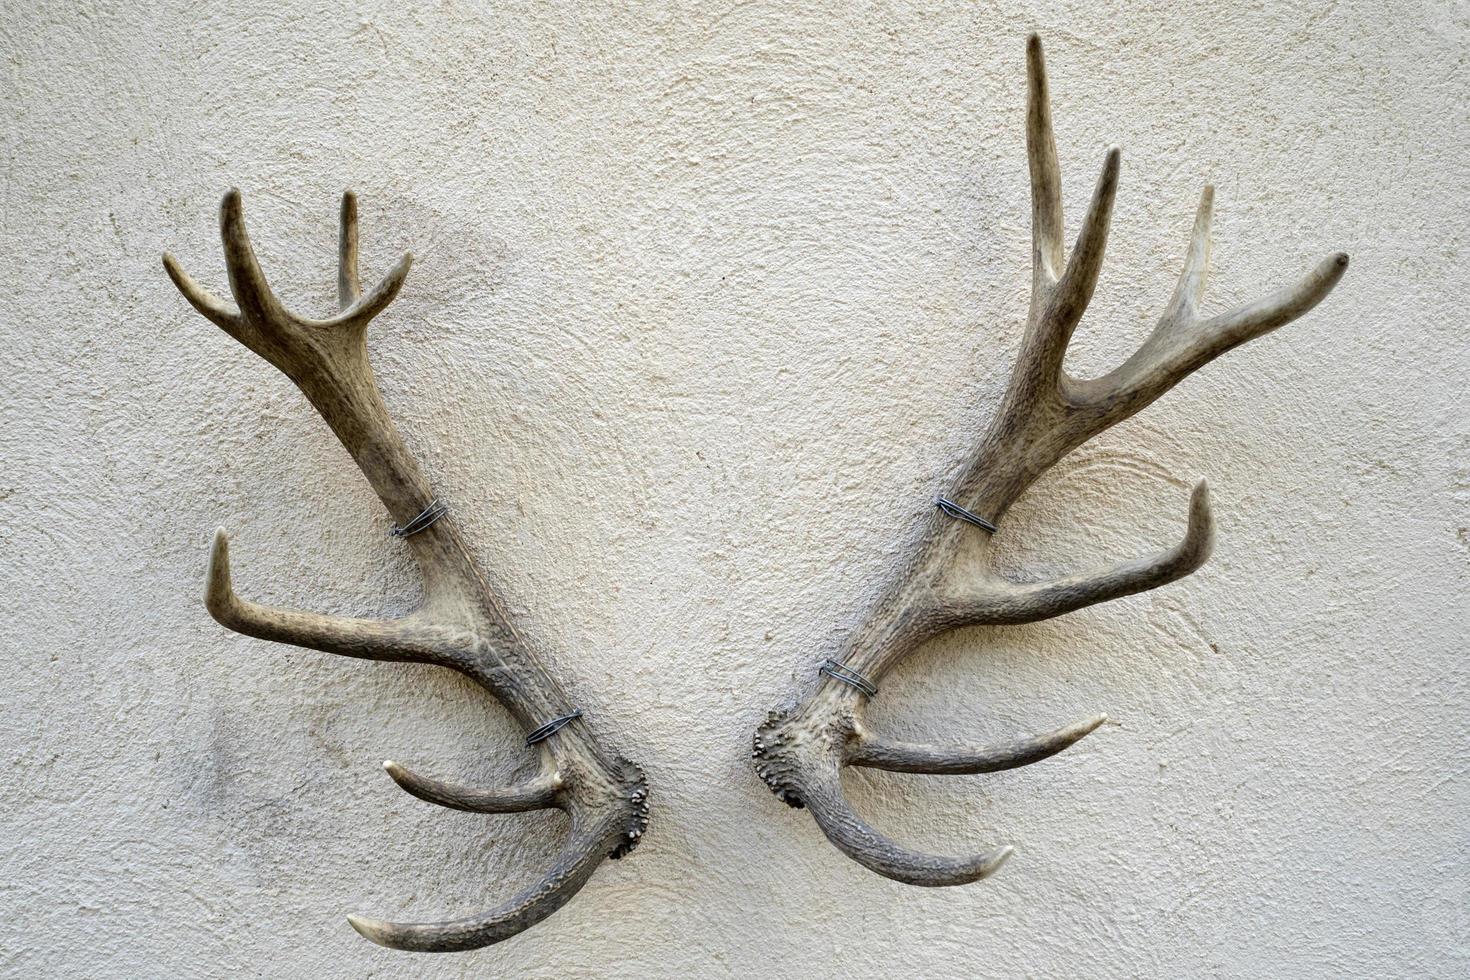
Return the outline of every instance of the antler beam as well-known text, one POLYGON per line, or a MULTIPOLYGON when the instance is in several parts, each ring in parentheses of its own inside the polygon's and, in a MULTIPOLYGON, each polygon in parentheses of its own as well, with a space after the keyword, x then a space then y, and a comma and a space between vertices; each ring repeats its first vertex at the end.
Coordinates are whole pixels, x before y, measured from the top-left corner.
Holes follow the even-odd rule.
MULTIPOLYGON (((937 512, 928 523, 917 552, 858 628, 808 701, 789 711, 771 713, 754 737, 755 770, 778 797, 793 807, 808 807, 824 834, 842 851, 873 871, 902 882, 925 886, 964 884, 991 875, 1011 853, 1006 846, 973 857, 953 859, 907 851, 863 823, 841 793, 839 773, 847 765, 935 775, 992 772, 1039 761, 1066 748, 1097 728, 1107 717, 1100 715, 1037 738, 994 747, 913 745, 888 741, 869 732, 863 722, 865 690, 926 639, 963 626, 1030 623, 1173 582, 1199 568, 1210 554, 1214 530, 1206 485, 1200 481, 1190 502, 1187 532, 1180 543, 1154 557, 1048 582, 1018 583, 1002 578, 990 568, 991 531, 937 512), (843 683, 843 673, 855 674, 864 684, 843 683)), ((1332 254, 1296 284, 1228 312, 1208 317, 1200 313, 1209 257, 1213 189, 1205 187, 1178 285, 1154 331, 1133 356, 1112 372, 1092 380, 1073 379, 1062 370, 1066 349, 1098 282, 1120 171, 1120 152, 1110 148, 1069 257, 1064 252, 1060 173, 1051 121, 1047 80, 1039 37, 1028 40, 1027 147, 1032 191, 1033 279, 1028 321, 1014 370, 1000 408, 950 496, 982 524, 995 524, 1039 475, 1085 441, 1141 410, 1200 367, 1232 348, 1292 321, 1320 302, 1338 282, 1349 263, 1346 254, 1332 254)))
MULTIPOLYGON (((402 442, 382 400, 367 357, 366 333, 369 322, 393 301, 408 274, 412 259, 407 254, 373 290, 363 295, 358 272, 358 222, 355 196, 347 192, 342 200, 338 285, 340 313, 323 321, 301 318, 286 309, 269 287, 246 234, 239 191, 231 189, 221 205, 221 232, 234 308, 202 288, 166 253, 162 261, 171 280, 198 312, 280 370, 299 387, 352 456, 403 533, 424 580, 424 600, 417 610, 396 620, 342 618, 268 607, 238 598, 231 583, 228 537, 222 528, 215 534, 206 584, 206 609, 225 627, 248 636, 357 658, 425 663, 451 668, 471 678, 495 696, 529 730, 569 713, 572 702, 519 631, 474 561, 452 519, 435 509, 428 482, 402 442)), ((540 774, 519 786, 484 791, 430 780, 388 761, 384 766, 397 784, 418 798, 453 809, 500 814, 558 807, 569 814, 572 828, 566 844, 544 877, 503 905, 481 915, 434 924, 400 924, 353 916, 348 920, 362 935, 381 945, 415 951, 457 951, 493 944, 532 926, 562 906, 586 882, 604 858, 618 858, 635 847, 647 824, 646 786, 641 769, 598 742, 585 724, 571 724, 536 742, 540 774)))

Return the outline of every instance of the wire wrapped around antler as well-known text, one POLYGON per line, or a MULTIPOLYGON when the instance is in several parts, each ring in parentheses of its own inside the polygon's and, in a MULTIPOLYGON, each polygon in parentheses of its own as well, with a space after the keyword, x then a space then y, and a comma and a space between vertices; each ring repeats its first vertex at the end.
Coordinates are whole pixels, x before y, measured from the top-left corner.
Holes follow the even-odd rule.
MULTIPOLYGON (((221 231, 234 309, 199 285, 166 253, 163 261, 170 278, 196 310, 288 376, 299 387, 348 450, 399 527, 424 579, 424 600, 416 611, 394 620, 335 617, 265 606, 239 598, 232 587, 228 537, 222 528, 215 535, 207 574, 206 607, 219 623, 243 635, 364 659, 418 662, 451 668, 473 679, 503 703, 528 731, 568 711, 571 701, 543 666, 533 647, 520 635, 469 553, 453 520, 447 517, 388 416, 367 359, 366 327, 398 294, 413 260, 408 254, 365 296, 359 280, 357 204, 350 191, 342 200, 338 284, 340 313, 323 321, 299 317, 285 308, 269 287, 246 234, 240 193, 231 189, 221 205, 221 231)), ((635 847, 647 825, 646 785, 640 769, 599 743, 585 725, 563 728, 537 743, 540 773, 516 787, 477 790, 424 778, 390 761, 384 767, 399 786, 420 799, 453 809, 495 814, 554 808, 568 812, 572 825, 568 840, 550 868, 535 884, 488 913, 438 924, 398 924, 353 916, 348 919, 362 935, 384 946, 420 951, 462 951, 498 942, 535 924, 568 901, 607 857, 619 857, 635 847)))
MULTIPOLYGON (((991 528, 1040 474, 1094 435, 1136 413, 1214 357, 1303 315, 1329 293, 1347 268, 1347 255, 1332 254, 1298 283, 1225 313, 1206 317, 1199 312, 1206 279, 1213 189, 1205 187, 1178 286, 1153 332, 1133 356, 1112 372, 1090 381, 1072 378, 1062 370, 1067 347, 1098 283, 1120 172, 1120 152, 1110 148, 1069 256, 1064 251, 1060 174, 1051 122, 1048 87, 1040 41, 1034 34, 1028 40, 1027 146, 1032 193, 1033 281, 1027 327, 1003 402, 963 473, 925 529, 917 554, 904 564, 904 576, 883 595, 835 660, 873 684, 908 653, 939 633, 970 625, 1031 623, 1173 582, 1199 568, 1209 556, 1215 531, 1205 482, 1194 487, 1184 539, 1155 556, 1046 582, 1015 583, 996 574, 990 566, 991 528), (958 520, 965 515, 984 515, 983 521, 958 520)), ((934 746, 895 742, 873 735, 862 722, 866 694, 825 677, 809 700, 789 712, 772 712, 754 737, 755 770, 779 798, 795 807, 807 807, 826 836, 842 851, 879 874, 917 886, 957 885, 987 877, 1010 855, 1008 846, 963 859, 938 857, 906 850, 865 824, 842 795, 839 773, 847 765, 935 775, 992 772, 1038 762, 1074 744, 1107 720, 1100 714, 1046 735, 996 746, 934 746)))

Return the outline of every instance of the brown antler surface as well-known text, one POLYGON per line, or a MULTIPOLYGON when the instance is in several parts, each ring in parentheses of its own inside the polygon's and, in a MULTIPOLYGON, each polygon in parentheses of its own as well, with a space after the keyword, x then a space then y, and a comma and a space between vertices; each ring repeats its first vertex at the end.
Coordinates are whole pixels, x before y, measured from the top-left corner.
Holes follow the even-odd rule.
MULTIPOLYGON (((307 397, 352 456, 394 520, 423 575, 424 598, 417 610, 393 620, 342 618, 268 607, 240 599, 232 589, 228 538, 222 528, 215 535, 207 573, 206 606, 223 626, 245 635, 358 658, 433 664, 456 670, 484 686, 530 731, 574 713, 572 701, 545 668, 477 567, 451 517, 446 516, 387 414, 366 355, 367 324, 393 301, 411 267, 408 254, 365 296, 358 277, 356 200, 349 191, 342 200, 339 264, 339 314, 324 320, 304 319, 285 309, 267 284, 244 228, 240 192, 231 189, 221 204, 221 231, 234 309, 202 288, 166 253, 163 262, 170 278, 196 310, 289 377, 307 397)), ((508 813, 558 807, 571 817, 569 840, 544 876, 504 904, 480 915, 432 924, 401 924, 349 916, 354 929, 380 945, 414 951, 457 951, 493 944, 533 925, 567 903, 606 857, 618 858, 635 847, 648 822, 643 771, 596 741, 586 724, 573 720, 535 743, 540 772, 522 785, 490 789, 467 788, 421 777, 392 762, 384 763, 389 775, 410 794, 445 807, 484 813, 508 813)))
POLYGON ((916 647, 940 633, 969 625, 1030 623, 1170 583, 1199 568, 1210 553, 1214 529, 1205 482, 1194 488, 1184 540, 1155 556, 1049 582, 1016 583, 990 570, 992 527, 1040 474, 1091 437, 1138 412, 1210 360, 1307 312, 1330 292, 1346 270, 1347 255, 1332 254, 1300 281, 1255 302, 1210 317, 1199 312, 1209 259, 1213 189, 1204 189, 1178 285, 1155 329, 1133 356, 1104 377, 1080 381, 1062 370, 1067 346, 1098 281, 1119 174, 1119 151, 1110 148, 1069 258, 1064 252, 1059 172, 1040 40, 1033 34, 1028 41, 1027 143, 1032 191, 1033 281, 1029 315, 1017 362, 999 410, 949 496, 974 522, 937 510, 897 580, 874 605, 806 702, 786 712, 772 712, 754 737, 755 769, 778 797, 792 806, 808 808, 828 839, 862 865, 895 880, 923 886, 961 885, 990 875, 1010 856, 1009 846, 966 858, 944 858, 903 849, 864 823, 843 796, 838 774, 846 766, 941 774, 993 772, 1035 763, 1076 743, 1107 719, 1102 714, 1032 739, 997 746, 905 744, 876 735, 863 724, 864 701, 879 678, 916 647))

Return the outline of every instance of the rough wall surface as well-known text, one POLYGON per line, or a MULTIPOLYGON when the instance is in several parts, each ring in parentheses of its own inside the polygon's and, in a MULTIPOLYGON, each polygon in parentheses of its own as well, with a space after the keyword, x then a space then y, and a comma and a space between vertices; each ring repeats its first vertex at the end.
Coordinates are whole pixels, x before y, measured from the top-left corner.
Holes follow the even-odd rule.
POLYGON ((1462 2, 1096 3, 360 4, 347 13, 303 0, 161 4, 3 2, 0 215, 0 664, 0 972, 15 976, 849 976, 1464 976, 1470 969, 1467 527, 1467 8, 1462 2), (1353 254, 1348 278, 1315 313, 1213 364, 1151 409, 1079 451, 1023 498, 1001 533, 1015 571, 1050 573, 1150 551, 1179 536, 1191 480, 1211 478, 1221 531, 1215 558, 1185 582, 1033 627, 971 630, 932 644, 887 682, 872 719, 894 735, 1002 737, 1106 709, 1115 721, 1066 755, 994 777, 848 776, 860 810, 905 843, 955 852, 1011 841, 1018 853, 990 882, 926 891, 881 880, 838 855, 807 816, 779 805, 748 767, 752 727, 805 684, 882 584, 906 538, 988 417, 1008 373, 1024 315, 1028 253, 1022 38, 1034 28, 1046 37, 1069 214, 1075 222, 1108 142, 1124 147, 1124 174, 1107 268, 1070 360, 1077 373, 1105 371, 1140 342, 1170 291, 1202 182, 1219 184, 1212 310, 1288 281, 1333 248, 1353 254), (338 613, 394 613, 414 602, 415 575, 371 492, 294 387, 188 309, 161 273, 162 248, 222 290, 215 206, 239 184, 263 263, 286 299, 307 312, 331 307, 337 193, 361 193, 365 275, 376 277, 404 247, 419 256, 407 289, 372 331, 373 363, 403 432, 597 728, 648 768, 655 811, 645 844, 542 925, 487 951, 420 959, 368 945, 344 924, 347 911, 410 919, 478 911, 540 872, 564 830, 560 817, 456 815, 404 796, 376 767, 385 756, 449 777, 490 782, 529 763, 511 718, 460 679, 425 668, 352 662, 243 639, 213 624, 199 600, 208 533, 222 523, 235 533, 236 585, 249 597, 338 613))

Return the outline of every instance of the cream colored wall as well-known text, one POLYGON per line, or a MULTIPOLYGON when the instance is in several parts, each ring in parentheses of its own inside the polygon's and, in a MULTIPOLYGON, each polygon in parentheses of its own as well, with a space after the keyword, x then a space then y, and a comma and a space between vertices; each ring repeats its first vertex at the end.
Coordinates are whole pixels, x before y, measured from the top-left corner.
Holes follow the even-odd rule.
POLYGON ((4 3, 0 276, 0 600, 5 609, 0 712, 0 972, 18 976, 1308 976, 1464 975, 1470 968, 1466 368, 1467 9, 1464 3, 1048 4, 362 4, 343 14, 312 2, 4 3), (1011 841, 1018 853, 994 880, 961 889, 908 889, 859 869, 768 793, 749 769, 749 735, 766 711, 801 689, 899 561, 898 548, 991 413, 1018 342, 1027 278, 1023 36, 1046 37, 1070 217, 1077 218, 1108 142, 1125 150, 1109 263, 1071 358, 1078 373, 1105 371, 1139 343, 1170 290, 1202 182, 1218 182, 1214 310, 1290 280, 1337 247, 1354 261, 1337 293, 1305 319, 1216 363, 1148 411, 1076 453, 1023 498, 1000 535, 1017 571, 1046 574, 1163 547, 1182 531, 1189 482, 1210 477, 1221 529, 1215 558, 1185 582, 1033 627, 968 631, 933 644, 886 682, 872 721, 895 735, 986 738, 1048 728, 1100 709, 1115 722, 1055 761, 993 777, 850 776, 859 809, 904 843, 959 852, 1011 841), (223 289, 214 212, 229 185, 240 185, 262 260, 285 298, 307 312, 330 308, 336 194, 359 190, 369 275, 410 246, 419 259, 402 298, 373 328, 373 361, 406 437, 598 730, 644 763, 653 789, 653 827, 631 859, 604 867, 567 909, 510 942, 467 955, 419 959, 369 946, 344 924, 347 911, 408 918, 479 911, 540 872, 563 829, 556 815, 481 817, 446 812, 402 795, 377 768, 385 756, 446 776, 491 782, 528 762, 512 719, 462 680, 423 668, 348 662, 235 637, 209 620, 199 599, 208 533, 222 523, 235 533, 237 586, 253 598, 348 614, 403 611, 416 579, 368 488, 292 386, 185 307, 157 262, 167 246, 200 278, 223 289))

